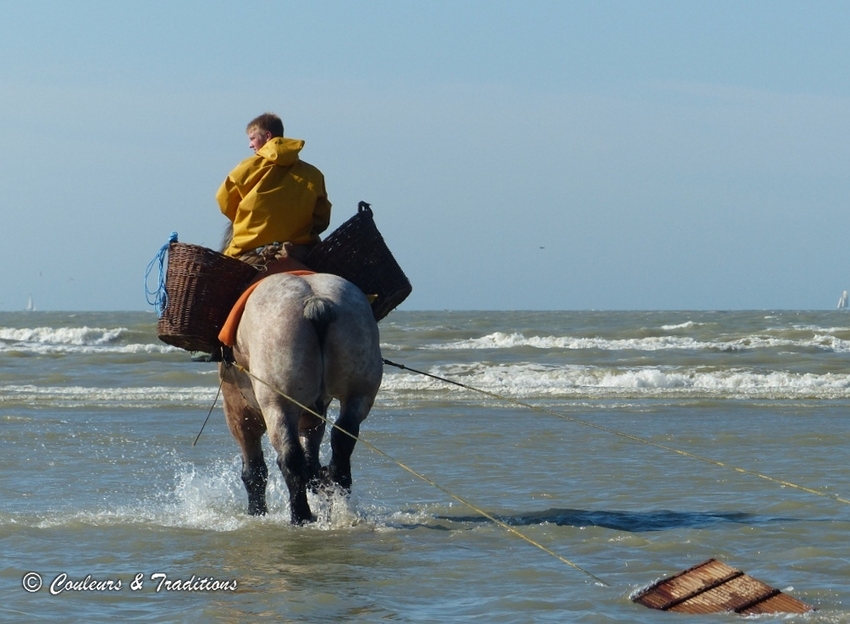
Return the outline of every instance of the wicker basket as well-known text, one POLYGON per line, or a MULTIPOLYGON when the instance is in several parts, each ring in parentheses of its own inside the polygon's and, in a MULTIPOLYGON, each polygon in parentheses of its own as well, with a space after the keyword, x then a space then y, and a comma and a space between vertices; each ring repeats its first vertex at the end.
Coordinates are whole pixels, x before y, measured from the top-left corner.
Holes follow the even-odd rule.
POLYGON ((369 204, 361 201, 358 206, 358 212, 314 248, 304 263, 314 271, 334 274, 344 278, 356 285, 367 295, 377 295, 371 306, 375 318, 378 322, 405 300, 412 290, 411 284, 397 263, 374 223, 372 211, 369 204))
POLYGON ((211 352, 219 347, 218 334, 235 302, 257 273, 255 268, 239 260, 228 257, 204 247, 176 242, 169 244, 165 288, 167 299, 157 327, 159 339, 166 343, 191 351, 211 352))

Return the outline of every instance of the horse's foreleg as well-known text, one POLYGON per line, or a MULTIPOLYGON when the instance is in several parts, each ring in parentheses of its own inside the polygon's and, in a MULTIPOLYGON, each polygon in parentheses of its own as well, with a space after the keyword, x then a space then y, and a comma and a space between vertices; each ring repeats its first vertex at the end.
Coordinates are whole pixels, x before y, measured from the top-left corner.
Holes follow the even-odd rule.
POLYGON ((248 406, 238 389, 233 385, 227 383, 222 386, 224 401, 224 409, 228 427, 239 445, 242 453, 242 472, 241 477, 248 495, 248 512, 252 515, 263 515, 267 513, 267 509, 265 496, 268 472, 262 449, 262 437, 266 428, 261 413, 248 406))
POLYGON ((258 455, 254 455, 247 461, 243 458, 242 480, 245 485, 248 496, 248 513, 251 515, 265 515, 267 511, 266 499, 265 497, 268 474, 268 469, 260 448, 258 455))
POLYGON ((360 423, 366 418, 373 402, 363 397, 358 397, 340 403, 340 414, 331 433, 332 458, 328 467, 328 476, 332 482, 350 492, 352 484, 351 467, 350 459, 356 443, 356 438, 359 434, 360 423))

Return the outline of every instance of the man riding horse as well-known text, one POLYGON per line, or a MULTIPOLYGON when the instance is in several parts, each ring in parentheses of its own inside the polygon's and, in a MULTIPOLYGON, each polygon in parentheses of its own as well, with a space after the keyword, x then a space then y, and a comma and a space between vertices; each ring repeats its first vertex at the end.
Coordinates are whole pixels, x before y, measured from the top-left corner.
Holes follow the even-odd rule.
MULTIPOLYGON (((281 118, 272 113, 264 113, 249 122, 246 128, 250 147, 256 154, 240 162, 229 174, 216 193, 216 199, 221 211, 231 222, 223 246, 224 255, 237 258, 259 269, 290 270, 307 269, 302 263, 329 225, 331 209, 321 171, 298 157, 305 141, 283 137, 284 127, 281 118)), ((221 361, 221 352, 206 353, 192 352, 193 361, 221 361)))
POLYGON ((332 485, 349 492, 352 484, 350 459, 362 423, 372 406, 383 376, 378 327, 369 302, 359 287, 335 275, 309 272, 301 263, 329 224, 331 207, 320 170, 298 159, 304 141, 283 138, 283 124, 277 116, 267 113, 248 123, 249 144, 256 154, 242 162, 230 173, 216 195, 220 208, 232 223, 232 238, 223 253, 265 269, 263 278, 247 298, 233 345, 233 362, 219 365, 227 424, 242 452, 242 479, 248 495, 248 512, 259 516, 267 512, 265 496, 268 472, 260 439, 268 433, 289 492, 289 505, 292 523, 301 524, 313 520, 306 492, 332 485), (339 400, 339 414, 331 434, 331 459, 325 468, 319 464, 319 447, 325 431, 325 415, 332 399, 339 400))
POLYGON ((250 121, 246 129, 250 147, 256 153, 243 161, 232 170, 215 195, 221 211, 232 222, 232 238, 223 253, 257 266, 264 266, 268 261, 288 257, 300 261, 304 260, 330 222, 331 204, 328 200, 323 173, 314 166, 300 159, 299 155, 305 141, 283 137, 284 127, 280 117, 271 113, 265 113, 250 121))

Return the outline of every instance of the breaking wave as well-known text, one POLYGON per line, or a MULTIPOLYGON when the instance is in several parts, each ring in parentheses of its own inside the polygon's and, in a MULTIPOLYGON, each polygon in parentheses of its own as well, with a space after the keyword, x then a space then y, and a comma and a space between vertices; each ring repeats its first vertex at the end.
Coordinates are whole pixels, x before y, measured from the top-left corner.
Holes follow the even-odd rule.
POLYGON ((116 353, 162 353, 179 350, 174 347, 159 343, 128 343, 124 340, 133 334, 126 327, 108 328, 82 326, 84 327, 52 327, 18 328, 0 327, 0 352, 20 352, 40 354, 65 353, 71 354, 116 353))
POLYGON ((15 329, 11 328, 0 328, 0 340, 11 342, 77 345, 102 345, 116 341, 121 335, 128 331, 126 328, 93 328, 85 327, 69 327, 65 328, 45 327, 15 329))
POLYGON ((826 334, 817 334, 807 339, 793 339, 778 337, 756 335, 727 340, 715 340, 703 341, 691 337, 675 336, 663 336, 617 339, 594 337, 548 336, 526 336, 521 333, 495 332, 481 337, 436 344, 424 347, 425 349, 442 350, 508 349, 522 347, 571 350, 594 349, 609 351, 713 350, 718 351, 737 351, 774 348, 816 349, 836 352, 850 352, 850 341, 826 334))
POLYGON ((30 405, 45 407, 75 408, 80 407, 118 407, 135 408, 180 406, 184 407, 190 405, 205 406, 212 402, 216 394, 215 388, 201 386, 191 387, 168 387, 164 386, 148 387, 111 388, 73 386, 61 387, 57 386, 13 385, 0 386, 0 403, 30 405))
MULTIPOLYGON (((549 367, 533 364, 492 366, 474 364, 434 367, 429 373, 489 392, 513 397, 584 398, 650 398, 684 396, 688 397, 789 399, 810 398, 850 398, 850 374, 836 373, 815 374, 780 371, 765 372, 749 369, 725 369, 719 370, 649 367, 624 369, 586 366, 549 367)), ((450 387, 444 382, 408 373, 385 374, 381 390, 388 393, 425 392, 444 391, 450 387)), ((455 391, 465 392, 455 386, 455 391)))

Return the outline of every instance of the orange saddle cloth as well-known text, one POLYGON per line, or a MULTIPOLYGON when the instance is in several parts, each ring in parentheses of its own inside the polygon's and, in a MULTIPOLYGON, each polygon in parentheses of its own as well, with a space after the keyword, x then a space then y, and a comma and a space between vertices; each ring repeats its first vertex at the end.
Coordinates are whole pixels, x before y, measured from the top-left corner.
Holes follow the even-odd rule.
POLYGON ((246 302, 256 287, 266 278, 275 273, 286 273, 297 276, 311 275, 316 273, 313 271, 304 269, 286 270, 275 270, 271 263, 268 269, 264 274, 249 285, 247 289, 243 292, 232 308, 225 323, 219 333, 218 338, 220 342, 226 346, 231 347, 235 345, 238 326, 245 309, 246 302))

